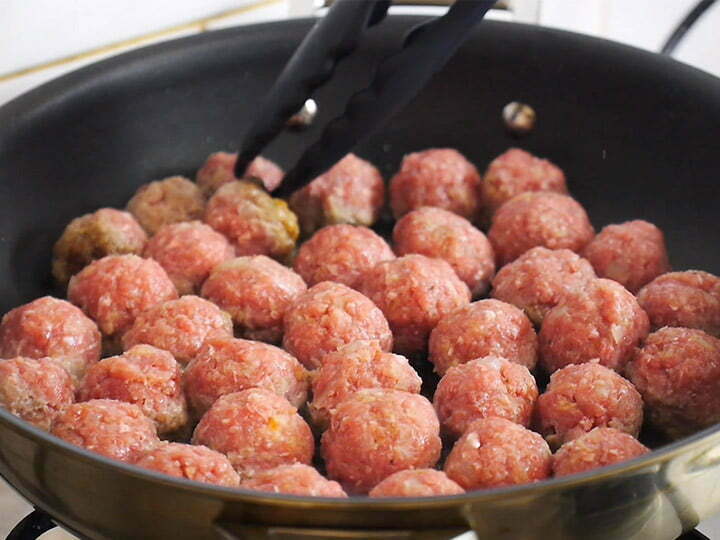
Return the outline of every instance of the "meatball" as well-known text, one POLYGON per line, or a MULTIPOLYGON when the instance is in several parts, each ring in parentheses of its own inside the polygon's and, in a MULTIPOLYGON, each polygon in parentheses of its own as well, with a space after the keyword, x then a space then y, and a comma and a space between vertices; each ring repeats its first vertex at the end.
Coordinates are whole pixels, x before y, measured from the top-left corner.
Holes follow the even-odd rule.
POLYGON ((627 367, 626 374, 643 397, 649 422, 672 438, 679 438, 710 426, 720 421, 720 340, 700 330, 668 327, 659 330, 650 335, 627 367))
POLYGON ((464 218, 441 208, 423 207, 408 213, 397 222, 393 231, 393 239, 396 251, 400 256, 415 253, 442 259, 449 263, 458 276, 469 288, 473 296, 477 297, 485 293, 495 272, 495 261, 493 249, 485 235, 464 218))
POLYGON ((181 295, 197 293, 214 268, 223 262, 234 257, 234 250, 223 235, 215 231, 209 226, 198 221, 169 224, 161 227, 148 243, 143 256, 155 259, 165 270, 181 295))
POLYGON ((206 339, 210 337, 233 337, 233 328, 230 316, 212 303, 197 296, 184 296, 178 299, 166 301, 143 312, 136 318, 132 326, 122 337, 123 348, 127 350, 139 344, 147 344, 170 352, 179 363, 184 365, 194 358, 206 339))
POLYGON ((384 352, 377 341, 356 341, 324 356, 322 366, 315 373, 312 384, 313 399, 308 407, 314 423, 323 429, 329 425, 330 417, 341 402, 360 389, 371 388, 383 388, 399 390, 412 393, 420 393, 422 381, 405 357, 384 352))
POLYGON ((33 358, 51 357, 57 360, 70 374, 75 382, 81 380, 87 366, 99 361, 101 350, 101 336, 96 324, 78 308, 67 301, 46 296, 16 308, 5 314, 0 323, 0 358, 12 358, 18 356, 33 358))
POLYGON ((309 374, 296 359, 281 349, 267 344, 228 337, 207 339, 197 356, 187 367, 184 373, 184 388, 191 407, 198 417, 205 413, 220 396, 255 387, 266 389, 286 398, 295 407, 300 407, 306 402, 309 385, 309 374))
POLYGON ((84 215, 73 220, 69 223, 53 247, 52 274, 59 283, 65 285, 70 278, 94 260, 113 254, 141 254, 147 242, 147 236, 145 232, 130 213, 110 208, 103 208, 93 213, 84 215))
POLYGON ((562 446, 553 457, 553 472, 556 477, 571 475, 614 464, 635 458, 651 451, 630 435, 616 429, 607 427, 598 427, 562 446))
POLYGON ((49 358, 28 358, 19 357, 0 361, 0 407, 40 429, 49 430, 53 420, 63 409, 74 402, 74 385, 70 376, 60 364, 49 358))
POLYGON ((480 189, 481 178, 475 166, 456 150, 436 148, 409 154, 404 157, 400 169, 390 181, 390 202, 393 213, 396 219, 415 209, 425 206, 438 207, 457 214, 471 221, 476 220, 481 206, 480 189))
POLYGON ((226 456, 220 453, 203 446, 175 443, 164 443, 143 454, 134 464, 139 467, 159 472, 166 475, 206 483, 230 487, 239 487, 239 476, 235 471, 226 456))
POLYGON ((490 417, 474 421, 453 447, 445 463, 444 470, 448 477, 467 490, 473 490, 536 482, 551 476, 552 456, 548 445, 540 435, 504 418, 490 417))
POLYGON ((536 423, 539 431, 546 439, 552 447, 558 447, 568 441, 576 438, 596 427, 610 427, 637 437, 641 428, 643 417, 643 402, 641 396, 631 383, 612 370, 593 362, 583 364, 569 365, 555 372, 552 376, 545 392, 539 397, 536 408, 536 423))
POLYGON ((280 343, 283 333, 283 317, 290 306, 307 288, 302 278, 290 269, 265 256, 237 257, 216 267, 203 286, 202 295, 219 306, 230 314, 239 335, 246 338, 274 343, 280 343))
POLYGON ((444 431, 452 437, 456 438, 461 436, 474 420, 490 417, 499 417, 529 427, 534 406, 538 395, 538 388, 534 378, 526 367, 496 356, 487 356, 450 368, 440 381, 434 395, 434 406, 444 431))
POLYGON ((334 281, 354 288, 358 287, 363 274, 380 262, 393 259, 395 255, 385 240, 366 227, 339 224, 322 228, 300 247, 293 266, 296 272, 311 286, 323 281, 334 281))
POLYGON ((359 289, 380 308, 389 322, 394 338, 396 352, 407 355, 420 355, 426 351, 428 337, 431 331, 443 317, 469 303, 471 295, 467 286, 460 280, 447 262, 417 254, 411 254, 389 261, 382 262, 366 273, 359 289))
POLYGON ((222 186, 208 201, 205 214, 204 221, 214 229, 224 235, 234 247, 236 255, 267 255, 277 259, 285 259, 293 252, 299 233, 297 217, 287 206, 284 200, 270 198, 266 191, 249 181, 233 181, 222 186))
POLYGON ((627 362, 632 356, 635 348, 649 334, 649 320, 633 295, 617 282, 605 279, 596 279, 566 295, 559 305, 551 310, 545 318, 539 336, 540 357, 543 367, 549 373, 571 364, 580 364, 596 359, 606 367, 622 372, 627 362))
POLYGON ((327 225, 340 224, 372 226, 378 219, 385 200, 385 185, 381 174, 372 164, 353 154, 348 154, 329 170, 292 195, 289 201, 290 206, 298 215, 302 232, 306 236, 327 225))
POLYGON ((127 210, 132 213, 148 234, 153 235, 164 225, 201 219, 204 213, 205 200, 200 190, 196 184, 181 176, 174 176, 165 179, 151 182, 140 187, 129 201, 127 205, 127 210))
POLYGON ((182 369, 170 353, 148 345, 137 345, 119 356, 105 358, 88 368, 84 379, 78 391, 78 401, 85 401, 100 399, 112 399, 138 405, 146 416, 155 422, 159 435, 167 435, 178 431, 188 423, 188 417, 185 397, 182 388, 182 369))
MULTIPOLYGON (((238 180, 234 172, 237 160, 237 153, 217 152, 210 155, 201 168, 197 171, 196 178, 197 185, 208 198, 221 186, 232 181, 238 180)), ((267 191, 272 191, 278 187, 283 180, 284 172, 276 163, 259 155, 250 163, 245 172, 244 177, 259 179, 267 191)))
POLYGON ((693 328, 702 330, 716 337, 720 337, 720 277, 701 271, 670 272, 660 276, 640 290, 637 297, 641 307, 647 312, 654 330, 665 326, 693 328))
POLYGON ((411 468, 432 467, 440 457, 441 445, 439 434, 439 423, 431 404, 426 398, 417 394, 388 389, 362 389, 339 404, 332 416, 329 429, 322 435, 322 449, 329 476, 340 481, 352 493, 366 493, 382 480, 398 471, 411 468))
POLYGON ((120 336, 128 330, 140 313, 164 301, 178 298, 177 290, 163 268, 153 259, 144 259, 135 255, 111 255, 93 262, 71 279, 68 289, 68 297, 71 302, 79 307, 96 322, 103 333, 108 336, 120 336))
POLYGON ((382 350, 391 351, 393 339, 388 323, 383 314, 374 303, 358 292, 342 284, 331 282, 321 282, 299 296, 286 313, 284 319, 285 332, 283 339, 283 347, 296 357, 308 370, 320 367, 326 354, 336 350, 343 345, 359 340, 377 340, 382 350))
POLYGON ((242 483, 241 487, 246 489, 265 492, 280 493, 303 496, 330 497, 346 498, 347 494, 337 482, 326 479, 313 467, 302 464, 294 464, 280 466, 266 471, 262 471, 242 483))
POLYGON ((536 247, 527 251, 516 260, 500 269, 493 281, 492 297, 523 309, 532 322, 539 326, 549 311, 556 306, 568 291, 583 285, 596 277, 595 273, 590 263, 568 249, 552 250, 543 247, 536 247))
POLYGON ((430 335, 429 346, 429 360, 433 363, 438 374, 444 375, 450 367, 487 356, 498 356, 526 367, 531 370, 535 367, 538 355, 537 335, 530 321, 521 310, 509 304, 491 299, 487 299, 475 302, 452 312, 441 319, 430 335))
POLYGON ((500 207, 494 215, 488 236, 493 246, 498 263, 502 266, 514 260, 533 247, 542 246, 552 249, 568 249, 578 253, 594 238, 594 230, 583 207, 569 196, 551 192, 526 192, 514 197, 500 207))
POLYGON ((464 490, 455 482, 449 479, 444 472, 432 469, 409 469, 394 473, 383 480, 368 493, 371 498, 392 497, 425 497, 463 494, 464 490))
POLYGON ((144 453, 160 444, 156 431, 155 423, 143 414, 142 410, 137 405, 108 399, 100 399, 69 405, 53 421, 51 433, 63 440, 109 458, 130 463, 134 462, 144 453))
POLYGON ((284 465, 296 463, 309 464, 312 460, 314 449, 314 439, 309 427, 296 410, 286 399, 270 391, 258 387, 221 396, 204 415, 195 429, 192 440, 194 444, 203 444, 226 455, 240 475, 243 481, 261 471, 284 465))

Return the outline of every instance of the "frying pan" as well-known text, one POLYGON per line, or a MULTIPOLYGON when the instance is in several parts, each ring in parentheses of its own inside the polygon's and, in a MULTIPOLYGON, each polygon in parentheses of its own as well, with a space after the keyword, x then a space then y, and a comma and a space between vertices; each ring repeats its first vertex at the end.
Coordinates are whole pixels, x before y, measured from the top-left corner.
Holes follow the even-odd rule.
MULTIPOLYGON (((356 150, 390 174, 406 152, 433 146, 456 147, 481 167, 516 142, 503 128, 500 112, 505 103, 519 99, 538 111, 538 127, 520 145, 563 166, 573 193, 586 207, 597 226, 634 218, 649 219, 665 230, 674 268, 720 272, 718 174, 720 170, 720 79, 662 57, 602 40, 541 28, 484 21, 443 71, 382 133, 356 150)), ((573 477, 443 498, 368 500, 335 500, 253 493, 173 479, 106 459, 61 442, 0 410, 0 473, 26 498, 76 534, 93 539, 329 538, 440 539, 474 528, 480 538, 673 538, 720 509, 720 426, 662 448, 642 459, 573 477)), ((218 31, 134 51, 75 72, 33 91, 0 109, 0 308, 4 311, 53 290, 49 274, 51 245, 69 219, 102 206, 122 206, 139 184, 171 174, 191 174, 211 151, 237 148, 251 114, 313 21, 300 20, 218 31)), ((339 89, 319 92, 320 116, 338 114, 344 86, 368 76, 365 67, 421 19, 393 16, 375 29, 366 48, 338 76, 339 89)), ((297 154, 305 137, 317 135, 312 131, 286 135, 268 152, 286 166, 297 154)))

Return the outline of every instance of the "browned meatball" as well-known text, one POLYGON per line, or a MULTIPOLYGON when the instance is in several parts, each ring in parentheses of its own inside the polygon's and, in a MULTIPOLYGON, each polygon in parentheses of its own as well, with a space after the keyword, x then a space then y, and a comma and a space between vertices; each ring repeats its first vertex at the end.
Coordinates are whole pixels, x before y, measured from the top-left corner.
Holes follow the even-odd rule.
POLYGON ((180 222, 190 221, 201 219, 204 213, 205 201, 203 196, 196 184, 181 176, 174 176, 165 179, 151 182, 140 187, 127 204, 127 208, 150 235, 155 234, 162 226, 180 222))

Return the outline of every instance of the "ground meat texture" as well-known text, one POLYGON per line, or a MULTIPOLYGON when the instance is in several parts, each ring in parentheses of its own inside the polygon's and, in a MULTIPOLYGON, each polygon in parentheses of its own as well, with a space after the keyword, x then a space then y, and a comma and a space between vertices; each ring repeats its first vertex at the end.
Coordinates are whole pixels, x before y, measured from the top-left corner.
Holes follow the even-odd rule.
POLYGON ((642 426, 643 414, 643 402, 641 396, 632 384, 615 372, 599 364, 593 362, 576 365, 570 365, 555 372, 552 376, 548 387, 538 400, 536 410, 536 424, 539 432, 544 435, 551 447, 558 447, 564 443, 580 436, 596 427, 611 427, 637 437, 642 426))
POLYGON ((260 472, 253 477, 243 482, 240 487, 251 490, 274 493, 279 493, 303 496, 328 497, 335 497, 346 498, 347 494, 337 482, 326 479, 313 467, 301 464, 295 464, 282 466, 260 472))
POLYGON ((445 463, 444 470, 448 477, 466 490, 475 490, 536 482, 551 476, 552 456, 549 447, 542 437, 518 424, 502 418, 490 417, 473 422, 453 447, 445 463))
POLYGON ((63 408, 74 402, 74 385, 70 376, 60 364, 49 358, 28 358, 19 357, 0 361, 0 407, 40 429, 49 430, 53 420, 63 408))
POLYGON ((196 357, 187 367, 184 374, 184 388, 193 412, 199 417, 207 411, 218 398, 224 395, 255 387, 263 388, 284 397, 295 407, 301 407, 306 402, 309 385, 309 374, 296 359, 281 349, 268 344, 229 337, 207 339, 196 357))
POLYGON ((356 341, 324 356, 322 366, 314 374, 312 385, 314 398, 308 407, 314 423, 322 429, 327 428, 331 416, 340 403, 358 390, 368 388, 383 388, 399 390, 412 393, 420 393, 422 380, 404 357, 383 351, 377 341, 356 341))
POLYGON ((330 426, 322 438, 322 449, 329 476, 339 481, 349 492, 361 494, 366 493, 386 477, 400 470, 434 466, 440 456, 441 442, 439 435, 439 423, 431 404, 427 399, 417 394, 388 389, 363 389, 353 394, 339 405, 332 416, 330 426))
POLYGON ((95 260, 112 254, 141 254, 147 242, 147 235, 135 219, 130 213, 110 208, 103 208, 93 213, 84 215, 73 220, 69 223, 54 246, 53 250, 52 273, 56 280, 63 285, 67 283, 71 277, 95 260))
MULTIPOLYGON (((237 159, 237 153, 217 152, 210 155, 202 167, 197 171, 196 182, 206 197, 210 197, 218 188, 227 183, 238 180, 234 172, 237 159)), ((244 174, 244 178, 255 178, 260 180, 267 191, 272 191, 278 187, 283 180, 284 172, 276 163, 259 155, 249 165, 244 174)))
POLYGON ((302 244, 294 261, 294 269, 311 286, 323 281, 334 281, 357 289, 363 274, 380 262, 393 259, 395 255, 386 241, 370 229, 364 227, 341 224, 325 227, 316 232, 308 241, 302 244))
POLYGON ((86 401, 97 399, 112 399, 138 405, 146 416, 155 422, 159 435, 167 435, 180 430, 187 424, 188 418, 186 402, 182 387, 182 370, 171 354, 166 351, 147 345, 137 345, 119 356, 108 357, 90 367, 78 391, 78 401, 86 401))
POLYGON ((229 487, 238 487, 240 479, 225 455, 203 446, 178 443, 164 443, 143 454, 134 464, 139 467, 155 471, 170 476, 206 483, 229 487))
POLYGON ((68 288, 68 298, 98 324, 101 331, 107 336, 120 336, 129 328, 140 313, 164 301, 178 298, 177 290, 163 268, 153 259, 144 259, 135 255, 112 255, 93 262, 72 278, 68 288))
POLYGON ((680 438, 720 422, 720 340, 700 330, 668 327, 657 331, 650 335, 627 367, 626 374, 643 397, 649 423, 673 438, 680 438))
POLYGON ((716 337, 720 337, 720 277, 701 271, 670 272, 660 276, 640 290, 637 296, 639 303, 649 316, 653 330, 666 326, 693 328, 702 330, 716 337))
POLYGON ((202 287, 202 295, 216 304, 231 315, 238 335, 250 339, 265 341, 271 343, 280 343, 283 333, 283 318, 287 310, 299 296, 307 290, 305 283, 301 277, 290 269, 265 256, 235 258, 216 267, 202 287))
POLYGON ((442 259, 449 263, 458 276, 469 288, 475 298, 485 293, 495 272, 495 259, 493 249, 485 235, 465 219, 451 212, 439 208, 423 207, 408 213, 397 222, 393 231, 393 241, 398 255, 416 253, 442 259))
POLYGON ((147 344, 170 352, 179 363, 184 365, 194 358, 206 339, 212 337, 233 337, 233 326, 230 316, 212 303, 199 297, 188 295, 175 300, 166 301, 143 312, 136 318, 132 326, 122 337, 123 348, 127 350, 139 344, 147 344))
POLYGON ((438 374, 444 375, 451 367, 487 356, 498 356, 526 367, 531 370, 535 367, 538 356, 537 336, 530 321, 521 310, 509 304, 491 299, 487 299, 475 302, 452 312, 441 319, 430 335, 429 346, 429 360, 433 363, 438 374))
POLYGON ((412 254, 378 264, 363 277, 360 290, 380 308, 387 318, 394 337, 395 352, 406 355, 422 355, 427 349, 427 340, 431 331, 443 317, 468 304, 471 297, 470 290, 458 277, 447 262, 417 254, 412 254))
POLYGON ((160 440, 157 436, 155 423, 143 414, 142 410, 137 405, 109 399, 99 399, 86 402, 73 404, 65 408, 53 421, 51 433, 63 440, 109 458, 130 463, 134 462, 144 453, 160 444, 160 440))
POLYGON ((494 215, 488 236, 493 246, 498 263, 502 266, 514 260, 533 247, 542 246, 552 249, 568 249, 578 253, 594 238, 594 230, 583 207, 569 196, 551 192, 526 192, 514 197, 500 207, 494 215))
POLYGON ((651 451, 630 435, 616 429, 604 427, 598 427, 562 446, 553 457, 553 472, 556 477, 571 475, 626 461, 643 455, 651 451))
POLYGON ((378 219, 385 200, 385 185, 379 170, 370 163, 353 154, 349 154, 329 170, 292 195, 289 202, 292 209, 297 213, 303 235, 308 236, 325 225, 346 224, 372 226, 378 219))
POLYGON ((373 302, 358 292, 342 284, 331 282, 321 282, 299 296, 286 313, 284 319, 285 332, 283 339, 283 347, 292 354, 308 369, 314 369, 321 366, 325 355, 336 350, 341 346, 360 340, 377 340, 382 350, 387 351, 392 349, 393 338, 388 322, 383 314, 373 302))
POLYGON ((560 302, 566 293, 596 278, 595 273, 590 263, 568 249, 552 250, 542 247, 537 247, 529 250, 499 271, 493 280, 492 296, 497 299, 523 309, 534 324, 540 326, 547 313, 560 302))
POLYGON ((370 498, 401 497, 429 497, 461 494, 465 492, 463 488, 455 482, 449 479, 444 472, 432 469, 409 469, 394 473, 386 478, 374 487, 368 494, 370 498))
POLYGON ((390 202, 393 213, 396 219, 415 209, 425 206, 438 207, 457 214, 471 221, 477 220, 481 204, 480 191, 481 178, 475 166, 455 149, 429 149, 424 151, 409 154, 404 157, 400 169, 390 181, 390 202))
POLYGON ((201 219, 204 213, 205 200, 198 186, 188 179, 181 176, 174 176, 165 179, 151 182, 140 187, 129 201, 127 205, 127 210, 132 213, 148 234, 153 235, 164 225, 201 219))
POLYGON ((199 292, 201 286, 214 268, 223 262, 234 257, 234 249, 223 235, 217 232, 207 225, 198 221, 169 224, 161 227, 148 243, 144 253, 145 257, 152 258, 159 262, 175 285, 180 294, 193 294, 199 292))
POLYGON ((499 417, 529 427, 534 406, 538 395, 538 389, 534 378, 526 367, 495 356, 481 358, 450 368, 440 381, 434 395, 434 406, 444 431, 452 437, 459 438, 474 420, 490 417, 499 417))
POLYGON ((101 336, 96 324, 78 308, 67 301, 46 296, 16 308, 4 315, 0 324, 0 358, 12 358, 18 356, 33 358, 51 357, 57 360, 70 374, 76 383, 81 379, 87 366, 99 361, 101 350, 101 336))

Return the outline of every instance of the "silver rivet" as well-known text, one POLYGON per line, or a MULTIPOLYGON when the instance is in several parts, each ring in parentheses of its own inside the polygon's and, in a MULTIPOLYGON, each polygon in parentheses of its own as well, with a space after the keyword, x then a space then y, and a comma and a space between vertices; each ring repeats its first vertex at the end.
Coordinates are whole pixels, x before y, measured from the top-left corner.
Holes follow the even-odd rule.
POLYGON ((519 102, 511 102, 504 107, 502 114, 505 125, 510 132, 517 135, 524 135, 533 130, 536 120, 536 114, 533 108, 526 104, 519 102))
POLYGON ((311 125, 317 113, 317 103, 312 99, 308 99, 300 110, 288 119, 287 126, 296 129, 305 129, 311 125))

